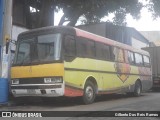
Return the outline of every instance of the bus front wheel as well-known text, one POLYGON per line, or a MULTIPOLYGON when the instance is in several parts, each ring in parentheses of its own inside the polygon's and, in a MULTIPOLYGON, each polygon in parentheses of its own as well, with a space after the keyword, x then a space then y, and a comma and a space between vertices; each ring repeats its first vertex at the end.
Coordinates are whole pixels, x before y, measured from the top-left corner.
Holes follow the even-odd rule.
POLYGON ((91 81, 87 81, 84 88, 83 98, 83 102, 86 104, 90 104, 94 102, 96 95, 96 91, 95 93, 96 89, 95 86, 91 81))

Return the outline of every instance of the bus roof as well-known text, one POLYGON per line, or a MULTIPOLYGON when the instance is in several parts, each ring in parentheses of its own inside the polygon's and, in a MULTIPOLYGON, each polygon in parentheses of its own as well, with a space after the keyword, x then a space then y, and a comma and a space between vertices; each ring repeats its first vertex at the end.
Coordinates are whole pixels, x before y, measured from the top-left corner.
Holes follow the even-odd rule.
POLYGON ((134 48, 131 46, 115 41, 108 38, 103 37, 89 32, 73 27, 65 26, 51 26, 47 27, 44 27, 31 30, 24 32, 20 34, 19 34, 18 38, 21 38, 23 35, 23 37, 37 34, 37 33, 39 34, 44 33, 42 34, 46 33, 55 32, 68 34, 73 35, 79 36, 90 39, 94 41, 102 42, 103 43, 108 45, 115 46, 125 49, 135 52, 140 53, 147 55, 149 55, 149 53, 143 50, 138 49, 134 48))

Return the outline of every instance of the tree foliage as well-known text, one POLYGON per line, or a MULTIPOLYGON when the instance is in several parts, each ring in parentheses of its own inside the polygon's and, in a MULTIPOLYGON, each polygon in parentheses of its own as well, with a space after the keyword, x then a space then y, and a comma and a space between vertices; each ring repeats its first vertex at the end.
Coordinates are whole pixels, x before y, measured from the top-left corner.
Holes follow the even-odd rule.
POLYGON ((100 22, 102 17, 106 16, 110 13, 115 13, 115 18, 114 16, 113 22, 116 24, 120 24, 124 23, 126 15, 127 14, 131 14, 134 18, 138 19, 140 16, 140 11, 142 7, 142 3, 138 2, 138 0, 58 0, 57 4, 58 8, 63 10, 64 15, 63 15, 59 24, 60 25, 62 25, 65 21, 69 21, 68 25, 74 26, 79 18, 82 17, 84 18, 83 22, 86 24, 93 23, 98 23, 100 22))
MULTIPOLYGON (((111 12, 115 15, 112 22, 117 25, 126 25, 126 15, 129 14, 135 19, 139 19, 140 17, 140 12, 143 7, 147 7, 152 13, 153 17, 155 18, 160 16, 160 9, 159 4, 160 6, 160 0, 142 0, 144 1, 148 1, 148 5, 143 5, 141 1, 140 3, 139 0, 22 0, 14 0, 15 5, 14 3, 13 9, 14 13, 19 14, 19 12, 23 11, 27 18, 23 18, 25 24, 26 22, 29 27, 30 28, 34 28, 46 26, 53 25, 54 15, 54 11, 57 11, 62 10, 64 14, 61 18, 59 24, 59 25, 63 25, 67 20, 69 26, 75 26, 78 20, 85 24, 95 23, 99 23, 103 17, 108 16, 111 12), (35 8, 35 12, 30 11, 30 7, 31 7, 35 8), (20 7, 23 3, 24 8, 20 7), (17 6, 17 4, 21 5, 18 7, 17 6), (17 9, 22 8, 19 10, 17 9)), ((18 19, 18 15, 14 16, 15 20, 18 19)))
POLYGON ((149 8, 148 9, 152 14, 153 19, 155 19, 159 17, 160 17, 160 0, 149 0, 149 4, 148 4, 145 6, 149 8))

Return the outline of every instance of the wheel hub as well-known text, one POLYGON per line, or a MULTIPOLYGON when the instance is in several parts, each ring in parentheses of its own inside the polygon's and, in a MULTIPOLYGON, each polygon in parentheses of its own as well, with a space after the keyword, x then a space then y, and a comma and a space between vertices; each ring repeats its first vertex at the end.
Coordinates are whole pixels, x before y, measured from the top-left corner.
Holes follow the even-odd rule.
POLYGON ((86 96, 88 99, 92 99, 93 97, 93 90, 91 86, 87 86, 86 91, 86 96))

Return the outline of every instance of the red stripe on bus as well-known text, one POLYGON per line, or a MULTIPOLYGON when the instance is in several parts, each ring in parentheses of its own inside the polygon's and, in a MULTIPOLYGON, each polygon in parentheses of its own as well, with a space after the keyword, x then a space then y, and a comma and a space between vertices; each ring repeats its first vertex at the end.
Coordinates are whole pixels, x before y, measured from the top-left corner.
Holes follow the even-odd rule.
POLYGON ((113 45, 112 46, 116 43, 117 43, 117 42, 107 38, 105 38, 101 36, 96 35, 92 33, 87 32, 79 29, 75 29, 76 31, 76 35, 78 36, 82 36, 89 39, 100 42, 105 43, 109 45, 113 45))
POLYGON ((65 87, 65 92, 64 96, 72 97, 79 96, 83 96, 83 90, 74 89, 74 88, 65 87))

